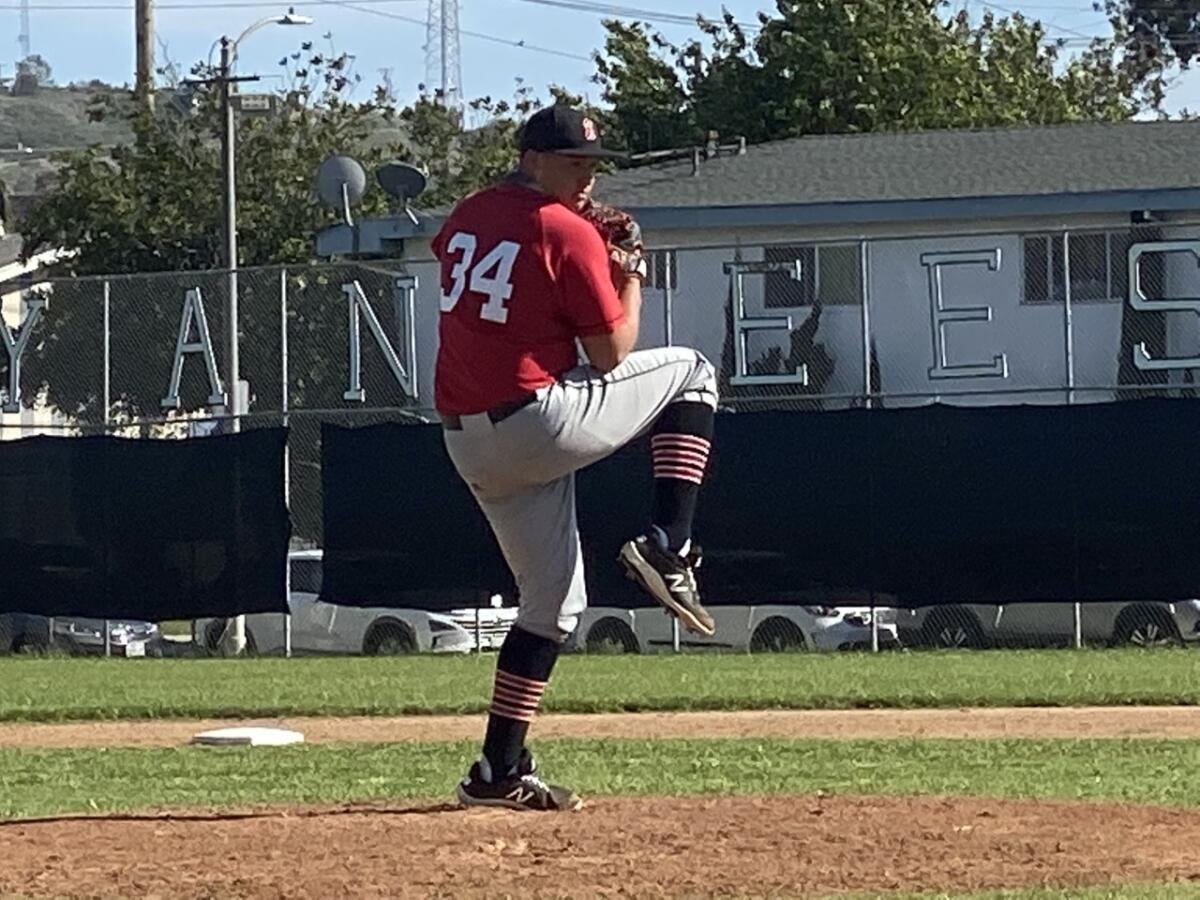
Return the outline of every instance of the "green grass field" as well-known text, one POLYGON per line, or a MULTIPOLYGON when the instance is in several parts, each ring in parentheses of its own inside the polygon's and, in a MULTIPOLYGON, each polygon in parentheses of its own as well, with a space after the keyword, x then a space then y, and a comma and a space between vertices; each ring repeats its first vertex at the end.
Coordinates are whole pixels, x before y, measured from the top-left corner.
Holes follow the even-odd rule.
MULTIPOLYGON (((1200 703, 1200 653, 1185 650, 1153 652, 1048 650, 948 653, 596 656, 566 656, 561 660, 542 706, 546 711, 583 712, 795 708, 872 708, 1065 705, 1191 705, 1200 703)), ((487 706, 495 656, 464 657, 146 660, 54 658, 0 658, 0 722, 173 717, 447 713, 480 712, 487 706)))
MULTIPOLYGON (((828 793, 916 794, 1104 800, 1200 807, 1200 782, 1180 775, 1200 769, 1200 748, 1190 741, 937 741, 804 741, 739 739, 714 741, 554 740, 535 744, 542 770, 589 795, 828 793)), ((275 749, 183 748, 156 749, 0 750, 0 816, 11 817, 73 812, 110 812, 162 807, 316 803, 374 800, 445 800, 478 749, 473 742, 415 744, 311 745, 275 749)))
MULTIPOLYGON (((918 794, 1099 800, 1200 807, 1200 783, 1180 775, 1200 769, 1200 745, 1184 740, 663 740, 534 740, 543 772, 592 796, 654 794, 918 794)), ((542 708, 562 712, 792 708, 882 708, 1057 705, 1200 704, 1200 653, 1051 650, 977 653, 591 656, 563 657, 542 708)), ((53 721, 99 719, 482 712, 488 700, 495 656, 390 658, 149 660, 46 658, 0 659, 0 721, 53 721)), ((471 741, 410 744, 316 744, 276 749, 167 748, 147 749, 0 750, 0 818, 126 812, 149 809, 339 803, 357 801, 444 802, 478 747, 471 741)), ((911 895, 998 900, 1198 898, 1200 886, 1132 885, 1110 888, 911 895)))

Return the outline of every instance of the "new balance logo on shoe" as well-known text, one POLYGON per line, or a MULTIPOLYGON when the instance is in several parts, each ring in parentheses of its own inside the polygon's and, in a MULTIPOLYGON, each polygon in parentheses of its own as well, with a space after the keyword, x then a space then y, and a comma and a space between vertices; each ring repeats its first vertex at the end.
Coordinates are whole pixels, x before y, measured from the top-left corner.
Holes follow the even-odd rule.
POLYGON ((668 583, 668 589, 674 593, 685 593, 689 591, 688 579, 685 574, 679 573, 667 573, 665 577, 668 583))
POLYGON ((582 807, 582 801, 575 793, 564 787, 548 784, 534 774, 535 768, 531 757, 526 750, 514 771, 499 780, 493 781, 483 777, 484 772, 479 762, 475 763, 458 787, 456 793, 460 802, 466 806, 499 807, 518 810, 553 811, 574 811, 582 807))
POLYGON ((620 551, 619 559, 630 578, 636 581, 654 598, 676 616, 688 630, 706 636, 712 636, 716 630, 715 623, 711 615, 702 605, 693 571, 699 564, 699 551, 695 548, 685 558, 663 548, 652 538, 643 536, 625 544, 620 551))
POLYGON ((516 804, 524 805, 534 798, 535 794, 534 790, 528 790, 519 786, 506 795, 508 799, 513 800, 516 804))

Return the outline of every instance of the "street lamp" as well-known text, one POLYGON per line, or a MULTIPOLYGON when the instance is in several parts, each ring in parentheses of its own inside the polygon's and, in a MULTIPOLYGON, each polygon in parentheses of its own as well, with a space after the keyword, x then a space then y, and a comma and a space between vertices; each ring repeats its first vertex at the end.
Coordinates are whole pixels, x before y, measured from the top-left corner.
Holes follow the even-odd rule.
POLYGON ((233 42, 225 35, 220 39, 221 57, 218 80, 221 87, 222 145, 224 192, 224 212, 225 262, 228 270, 227 329, 228 380, 230 424, 232 431, 239 431, 239 416, 245 413, 241 400, 238 324, 236 188, 236 146, 234 112, 231 96, 231 86, 237 80, 257 80, 257 76, 236 79, 232 74, 239 44, 252 33, 268 25, 306 25, 314 23, 312 17, 296 14, 293 7, 288 12, 279 16, 266 17, 251 24, 233 42))
MULTIPOLYGON (((230 431, 240 431, 240 416, 245 413, 240 388, 238 313, 236 185, 236 148, 234 111, 231 99, 231 86, 235 81, 258 80, 256 76, 234 77, 232 73, 239 44, 253 32, 267 25, 308 25, 314 21, 312 17, 296 14, 292 7, 285 15, 264 18, 250 25, 232 42, 226 35, 220 38, 221 53, 219 73, 215 80, 219 83, 222 124, 221 136, 224 190, 224 231, 225 247, 224 260, 227 267, 227 317, 228 394, 227 408, 230 431)), ((243 654, 245 647, 245 617, 238 615, 234 620, 229 640, 230 649, 237 655, 243 654)))

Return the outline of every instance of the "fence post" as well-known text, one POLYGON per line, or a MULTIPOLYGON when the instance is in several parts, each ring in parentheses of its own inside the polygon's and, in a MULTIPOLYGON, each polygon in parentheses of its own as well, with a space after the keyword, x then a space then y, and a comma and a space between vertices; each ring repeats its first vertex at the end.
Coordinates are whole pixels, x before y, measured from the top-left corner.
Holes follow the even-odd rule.
MULTIPOLYGON (((110 379, 111 365, 110 282, 106 279, 103 283, 103 388, 102 396, 103 408, 102 418, 104 435, 108 436, 108 426, 110 422, 110 395, 111 386, 110 379)), ((111 631, 109 618, 103 619, 103 644, 105 657, 111 657, 111 631)))
MULTIPOLYGON (((1063 266, 1064 270, 1064 344, 1067 391, 1067 405, 1073 405, 1075 401, 1074 342, 1071 273, 1071 254, 1070 231, 1064 231, 1062 237, 1063 266)), ((1082 647, 1081 603, 1077 600, 1073 605, 1073 644, 1076 650, 1082 647)), ((1051 284, 1048 293, 1053 297, 1053 288, 1051 284)))
POLYGON ((878 613, 876 606, 876 601, 874 592, 872 591, 870 599, 871 627, 871 649, 874 654, 880 652, 878 613))
MULTIPOLYGON (((287 430, 289 423, 288 409, 289 393, 288 387, 289 375, 288 363, 287 304, 287 270, 284 266, 280 272, 280 304, 281 326, 280 330, 281 350, 281 401, 282 425, 287 430)), ((285 570, 285 595, 284 646, 285 659, 292 656, 292 616, 290 608, 291 580, 290 546, 287 552, 285 570)), ((285 507, 290 510, 290 441, 285 439, 283 454, 283 484, 285 507)))
POLYGON ((863 361, 864 408, 869 409, 874 405, 871 396, 871 361, 870 344, 871 330, 869 302, 870 298, 869 279, 870 270, 869 247, 867 240, 862 240, 860 244, 860 269, 862 310, 861 317, 863 361))
POLYGON ((670 249, 660 251, 664 256, 663 270, 664 274, 664 341, 666 346, 673 346, 673 293, 671 281, 674 276, 673 269, 673 258, 675 251, 670 249))

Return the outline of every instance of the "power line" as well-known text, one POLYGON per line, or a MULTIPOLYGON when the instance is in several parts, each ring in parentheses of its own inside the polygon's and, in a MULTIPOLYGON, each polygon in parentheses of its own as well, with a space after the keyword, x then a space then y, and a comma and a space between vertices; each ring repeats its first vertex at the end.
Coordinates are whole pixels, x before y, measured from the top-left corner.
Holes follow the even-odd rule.
MULTIPOLYGON (((530 44, 523 40, 510 40, 493 35, 460 29, 460 33, 474 38, 508 46, 585 62, 592 62, 592 57, 551 48, 530 44)), ((359 5, 359 3, 351 3, 340 0, 324 0, 325 5, 331 5, 421 26, 425 28, 427 24, 425 20, 359 5)))
MULTIPOLYGON (((1090 41, 1096 35, 1086 33, 1078 30, 1050 23, 1043 23, 1047 29, 1052 29, 1090 41)), ((1021 11, 1008 8, 987 2, 982 2, 981 5, 987 8, 1009 15, 1027 15, 1021 11)), ((1104 24, 1108 24, 1107 20, 1104 24)))
MULTIPOLYGON (((515 0, 525 3, 626 18, 633 18, 667 24, 695 26, 697 15, 685 15, 598 2, 594 0, 515 0)), ((762 27, 758 23, 734 22, 744 30, 758 30, 762 27)))
MULTIPOLYGON (((156 9, 200 10, 209 9, 279 7, 279 0, 222 0, 222 2, 205 3, 185 2, 156 4, 156 9)), ((31 3, 28 9, 40 11, 132 11, 135 7, 130 4, 108 3, 89 3, 43 4, 31 3)), ((317 6, 326 5, 329 0, 288 0, 288 6, 317 6)), ((365 4, 377 3, 422 2, 422 0, 358 0, 365 4)), ((19 10, 22 6, 18 4, 0 4, 0 10, 19 10)))
MULTIPOLYGON (((424 27, 428 24, 425 20, 373 8, 365 4, 402 2, 406 0, 356 0, 355 4, 336 0, 289 0, 288 5, 306 7, 332 5, 424 27)), ((470 37, 524 50, 590 63, 593 59, 589 56, 531 44, 524 40, 513 40, 463 29, 461 33, 470 37)), ((181 2, 156 4, 159 10, 190 10, 277 7, 279 3, 268 0, 223 0, 223 2, 207 3, 181 2)), ((61 11, 132 11, 135 6, 128 4, 99 3, 95 4, 30 4, 28 9, 46 12, 61 11)), ((18 10, 22 7, 17 4, 0 4, 0 10, 18 10)), ((408 2, 423 2, 423 0, 407 0, 408 2)))

